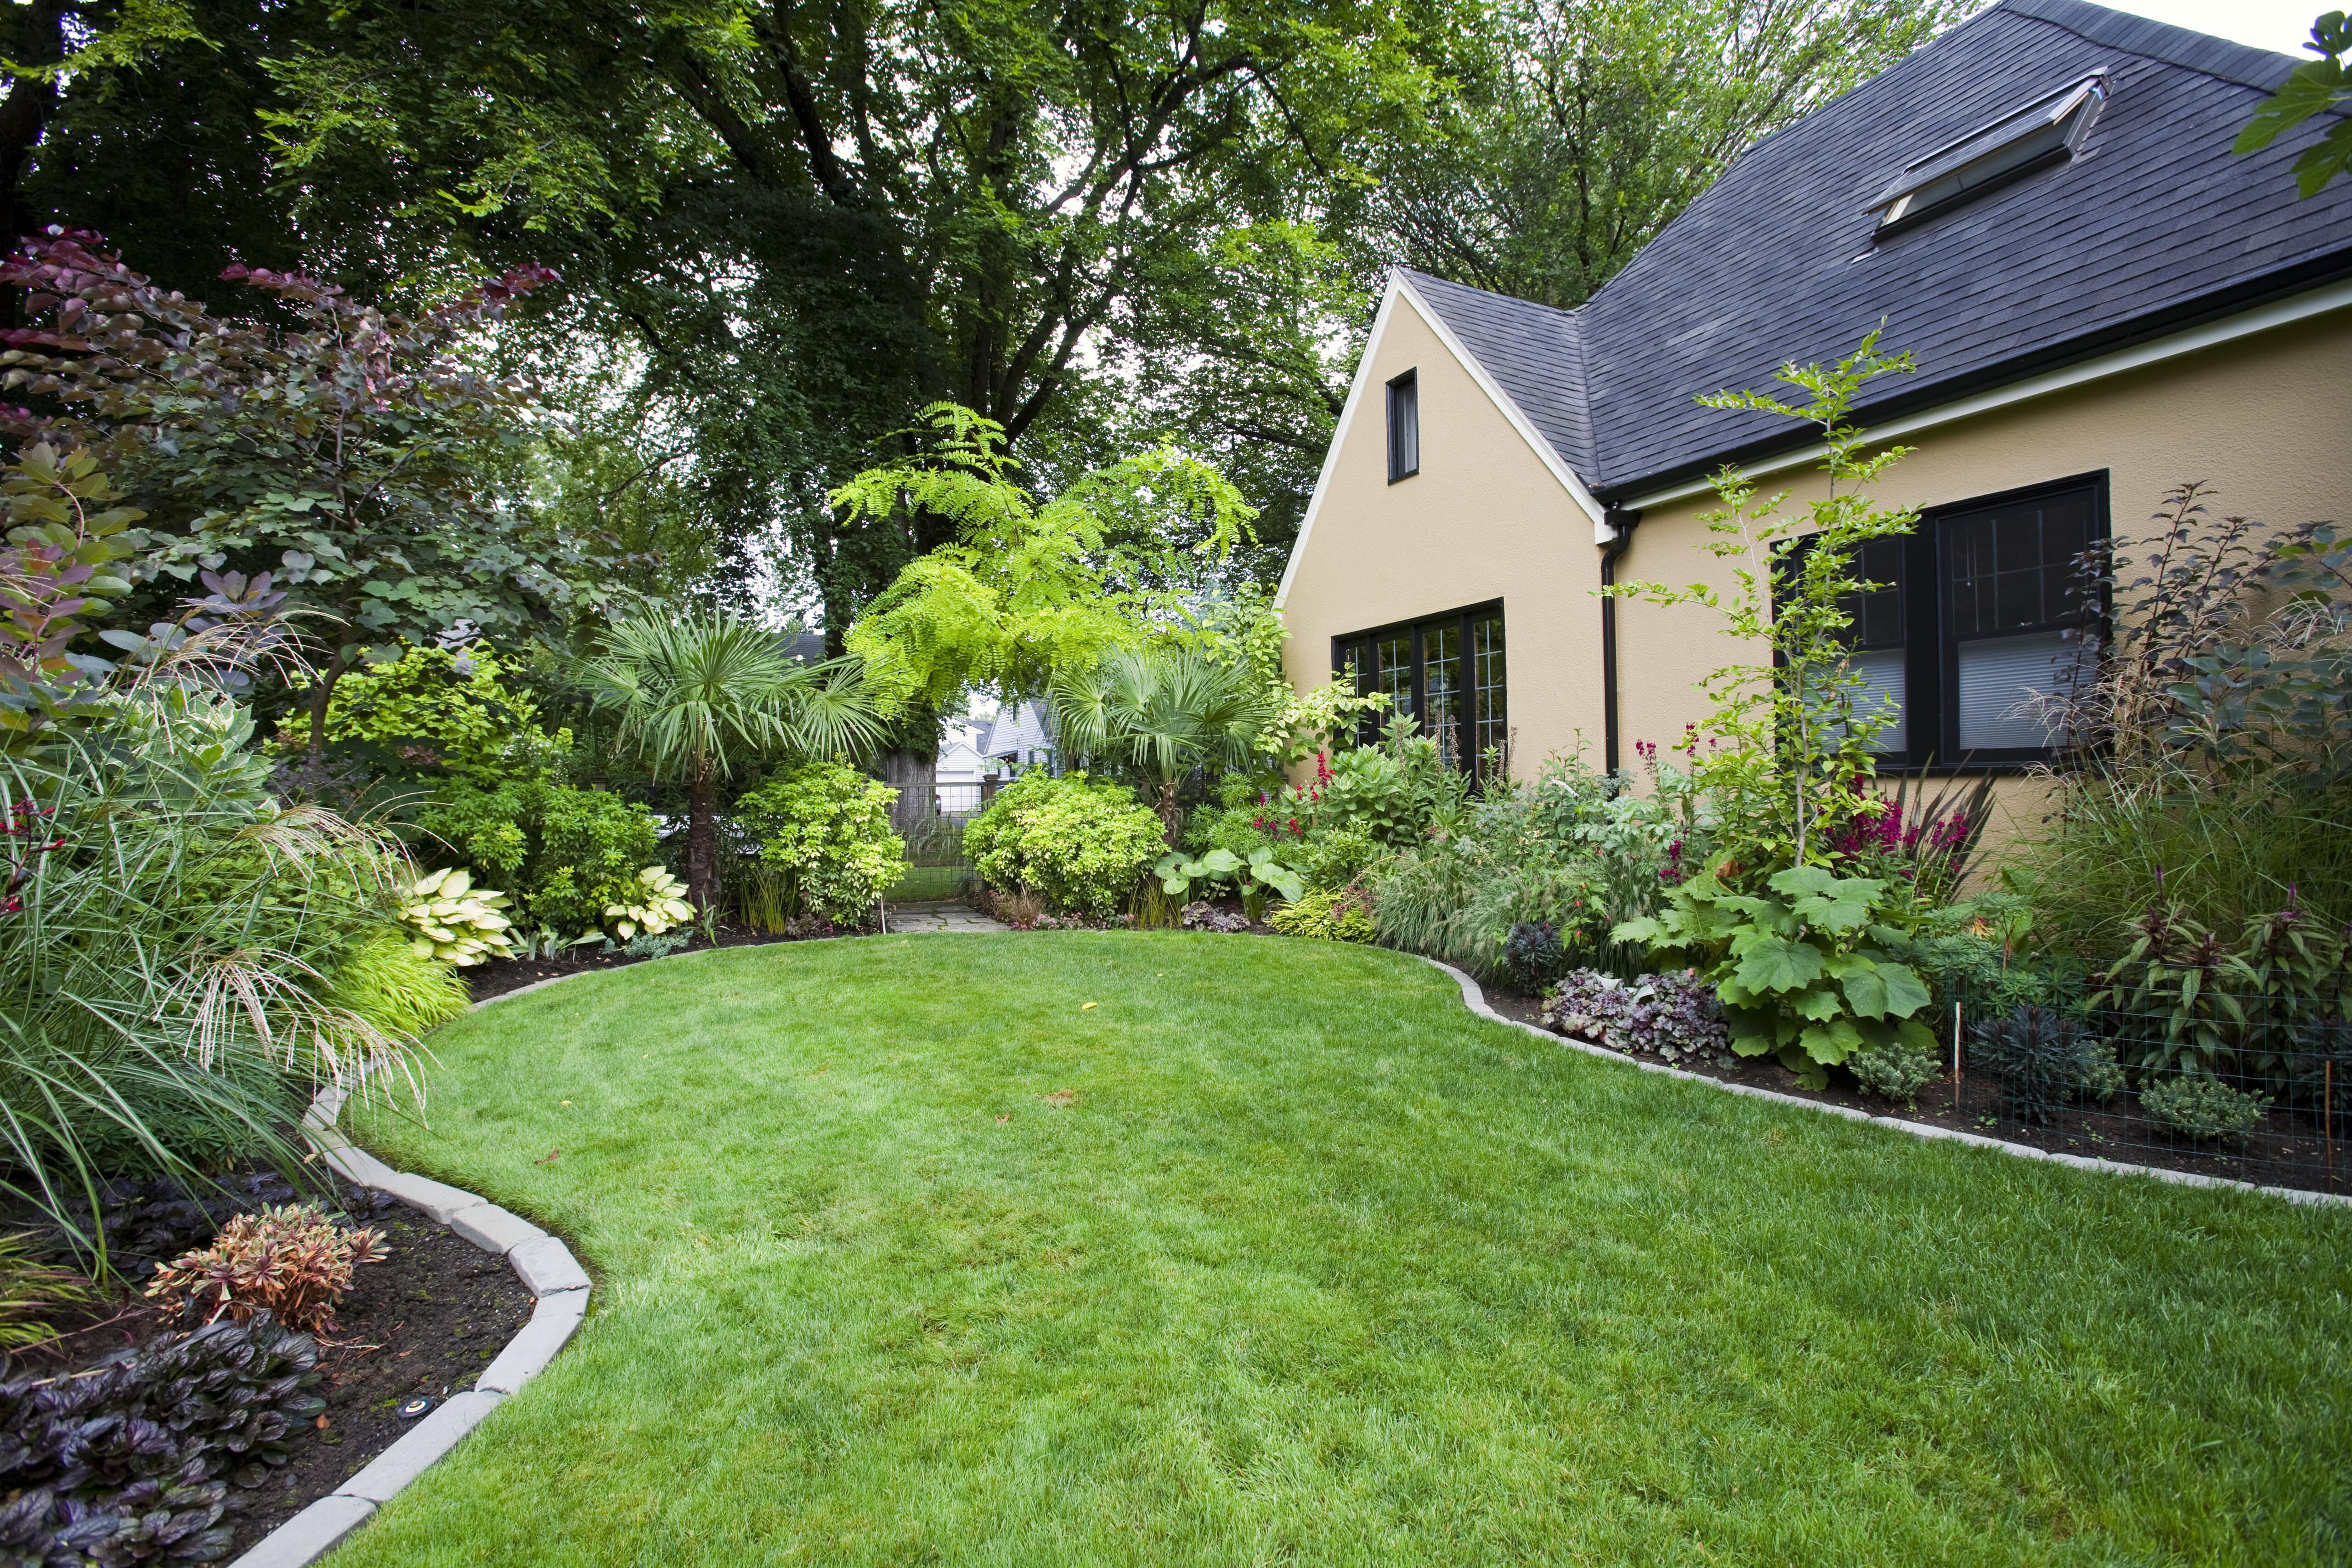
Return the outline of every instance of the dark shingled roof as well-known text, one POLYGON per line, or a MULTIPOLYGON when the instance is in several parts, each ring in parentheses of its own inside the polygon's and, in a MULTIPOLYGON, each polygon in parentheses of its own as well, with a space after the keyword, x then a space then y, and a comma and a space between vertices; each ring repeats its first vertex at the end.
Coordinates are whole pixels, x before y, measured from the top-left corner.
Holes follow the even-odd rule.
POLYGON ((1809 440, 1786 421, 1697 406, 1696 395, 1725 387, 1767 389, 1779 364, 1837 359, 1884 319, 1884 347, 1913 353, 1919 374, 1874 382, 1861 414, 1865 422, 1937 405, 2352 273, 2352 181, 2299 202, 2289 164, 2326 126, 2326 115, 2250 158, 2231 154, 2233 137, 2297 60, 2072 0, 2004 0, 1748 152, 1580 310, 1569 313, 1411 273, 1412 285, 1596 495, 1623 499, 1809 440), (2110 72, 2111 94, 2077 156, 1874 246, 1872 201, 1907 163, 2097 68, 2110 72))

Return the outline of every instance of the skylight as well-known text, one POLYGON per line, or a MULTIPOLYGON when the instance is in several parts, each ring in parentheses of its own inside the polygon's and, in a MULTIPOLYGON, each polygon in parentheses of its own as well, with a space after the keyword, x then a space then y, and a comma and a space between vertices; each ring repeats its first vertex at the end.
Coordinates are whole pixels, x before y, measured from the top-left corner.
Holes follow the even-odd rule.
POLYGON ((1880 214, 1877 238, 1910 226, 1958 201, 2072 156, 2088 132, 2111 89, 2105 72, 2095 72, 2019 109, 1912 163, 1869 205, 1880 214))

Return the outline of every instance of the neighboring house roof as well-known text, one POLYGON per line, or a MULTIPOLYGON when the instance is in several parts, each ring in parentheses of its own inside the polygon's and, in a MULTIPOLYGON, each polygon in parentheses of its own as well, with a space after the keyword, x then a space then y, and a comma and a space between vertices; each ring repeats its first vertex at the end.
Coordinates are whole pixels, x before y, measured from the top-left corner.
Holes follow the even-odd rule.
POLYGON ((995 758, 1012 757, 1018 764, 1026 765, 1035 753, 1052 752, 1054 742, 1042 709, 1035 701, 1024 701, 1010 707, 1001 708, 977 749, 985 756, 995 758))
POLYGON ((2244 159, 2230 151, 2236 133, 2298 61, 2073 0, 2004 0, 1749 151, 1581 308, 1570 313, 1407 272, 1403 279, 1596 497, 1618 501, 1815 439, 1785 419, 1700 407, 1696 395, 1726 388, 1769 389, 1781 363, 1835 361, 1884 319, 1883 348, 1914 354, 1919 373, 1873 382, 1857 411, 1866 424, 1930 407, 2352 274, 2352 180, 2298 201, 2289 165, 2330 116, 2244 159), (1873 201, 1908 163, 2037 97, 2100 69, 2109 73, 2110 95, 2074 158, 1875 244, 1873 201))

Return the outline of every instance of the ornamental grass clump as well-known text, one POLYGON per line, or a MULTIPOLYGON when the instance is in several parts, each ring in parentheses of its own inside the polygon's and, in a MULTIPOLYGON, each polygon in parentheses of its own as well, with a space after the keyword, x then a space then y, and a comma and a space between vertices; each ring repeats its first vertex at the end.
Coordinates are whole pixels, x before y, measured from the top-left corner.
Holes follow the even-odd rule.
POLYGON ((326 996, 330 1004, 349 1010, 391 1036, 417 1037, 465 1013, 470 994, 452 967, 394 931, 386 931, 357 946, 334 969, 326 996))
POLYGON ((352 1286, 356 1267, 383 1258, 383 1237, 370 1228, 340 1228, 320 1207, 286 1204, 233 1218, 211 1246, 186 1253, 161 1267, 145 1292, 171 1314, 186 1310, 203 1313, 208 1324, 225 1317, 242 1324, 267 1311, 281 1322, 319 1332, 334 1329, 334 1309, 352 1286))

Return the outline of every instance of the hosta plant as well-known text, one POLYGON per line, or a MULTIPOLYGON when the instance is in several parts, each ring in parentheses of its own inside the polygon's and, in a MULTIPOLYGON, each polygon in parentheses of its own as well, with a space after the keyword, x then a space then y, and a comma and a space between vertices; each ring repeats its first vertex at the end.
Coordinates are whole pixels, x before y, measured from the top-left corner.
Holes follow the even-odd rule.
POLYGON ((2179 1076, 2143 1086, 2139 1093, 2140 1106, 2153 1122, 2200 1141, 2240 1137, 2259 1124, 2273 1100, 2266 1095, 2234 1089, 2215 1078, 2200 1076, 2179 1076))
POLYGON ((693 919, 693 906, 688 901, 686 886, 663 866, 649 866, 641 870, 625 900, 607 907, 604 912, 617 938, 625 942, 641 933, 655 937, 693 919))
POLYGON ((311 1388, 318 1381, 315 1342, 261 1316, 247 1323, 217 1322, 187 1333, 168 1333, 136 1350, 120 1351, 81 1373, 0 1382, 0 1563, 64 1564, 216 1561, 226 1555, 233 1530, 223 1521, 228 1488, 257 1489, 286 1461, 285 1435, 325 1408, 311 1388))
POLYGON ((417 952, 459 967, 473 965, 488 957, 512 957, 507 933, 512 922, 503 911, 508 901, 505 893, 473 888, 470 873, 460 867, 429 873, 401 890, 399 919, 415 933, 412 945, 417 952))
POLYGON ((1746 1058, 1771 1053, 1811 1089, 1826 1087, 1826 1069, 1864 1047, 1884 1047, 1898 1040, 1932 1047, 1933 1035, 1915 1016, 1929 1006, 1930 993, 1914 972, 1895 956, 1907 940, 1902 931, 1876 921, 1889 887, 1878 879, 1842 879, 1819 867, 1799 866, 1771 875, 1762 894, 1738 894, 1707 873, 1676 887, 1660 915, 1621 923, 1612 933, 1615 941, 1643 942, 1653 955, 1679 955, 1714 986, 1729 1022, 1734 1051, 1746 1058))
POLYGON ((241 1323, 267 1311, 283 1322, 316 1331, 332 1331, 335 1307, 351 1287, 356 1267, 384 1257, 382 1235, 368 1228, 343 1229, 315 1205, 284 1205, 234 1217, 209 1247, 188 1252, 161 1267, 145 1292, 169 1312, 195 1311, 210 1323, 226 1317, 241 1323))

